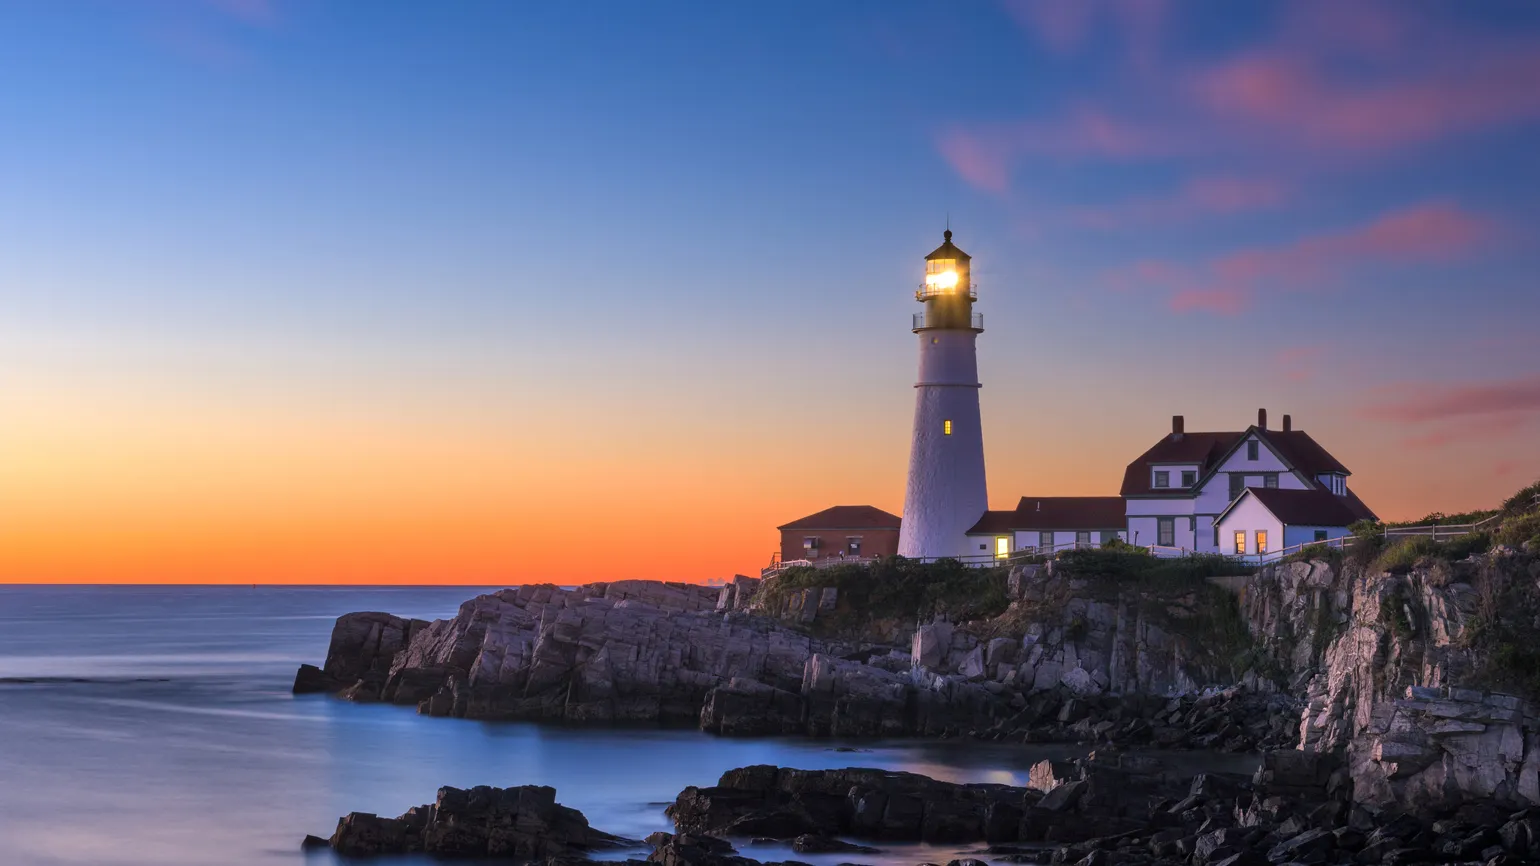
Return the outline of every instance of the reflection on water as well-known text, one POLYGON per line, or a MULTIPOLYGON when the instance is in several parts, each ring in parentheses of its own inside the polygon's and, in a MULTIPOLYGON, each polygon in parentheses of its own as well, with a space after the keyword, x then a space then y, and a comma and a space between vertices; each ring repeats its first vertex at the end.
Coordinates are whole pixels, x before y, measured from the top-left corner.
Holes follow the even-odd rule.
MULTIPOLYGON (((669 826, 661 810, 687 784, 710 785, 727 769, 759 762, 812 769, 861 766, 911 770, 947 780, 1023 784, 1031 762, 1070 750, 935 742, 857 744, 862 752, 835 751, 831 741, 718 739, 692 731, 574 729, 422 717, 407 709, 288 694, 294 667, 324 657, 333 618, 350 610, 381 610, 427 618, 449 616, 474 589, 164 588, 0 587, 0 679, 76 676, 89 682, 0 683, 0 861, 10 866, 331 863, 329 853, 300 854, 298 843, 305 833, 329 835, 338 816, 354 810, 392 815, 433 799, 438 786, 551 784, 560 802, 582 810, 596 827, 636 839, 669 826)), ((946 862, 956 851, 900 847, 862 862, 946 862)), ((755 848, 745 852, 759 859, 786 859, 785 849, 755 848)), ((844 857, 798 857, 833 864, 844 857)))

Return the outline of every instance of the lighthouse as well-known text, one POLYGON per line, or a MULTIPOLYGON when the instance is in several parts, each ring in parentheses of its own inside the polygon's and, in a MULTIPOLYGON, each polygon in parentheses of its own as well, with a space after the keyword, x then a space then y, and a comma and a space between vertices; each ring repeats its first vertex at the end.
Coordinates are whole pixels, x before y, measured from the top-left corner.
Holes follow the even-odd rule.
POLYGON ((943 244, 925 258, 925 277, 916 294, 925 311, 914 314, 912 331, 919 337, 919 367, 911 451, 898 553, 915 559, 969 555, 966 533, 988 508, 981 424, 976 339, 983 330, 982 316, 971 309, 976 296, 971 278, 970 257, 951 243, 952 231, 946 230, 943 244))

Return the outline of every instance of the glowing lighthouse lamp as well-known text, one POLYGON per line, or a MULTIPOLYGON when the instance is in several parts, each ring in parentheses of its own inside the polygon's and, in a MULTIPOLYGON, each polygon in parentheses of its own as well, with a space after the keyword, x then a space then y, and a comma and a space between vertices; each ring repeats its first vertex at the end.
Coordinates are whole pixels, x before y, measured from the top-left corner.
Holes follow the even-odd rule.
POLYGON ((925 306, 924 312, 914 314, 913 331, 919 338, 919 370, 910 461, 898 552, 905 557, 930 558, 970 555, 966 533, 988 509, 981 427, 976 339, 983 330, 982 316, 971 311, 976 296, 970 279, 971 258, 951 243, 952 232, 947 230, 942 245, 926 257, 924 280, 915 295, 925 306))

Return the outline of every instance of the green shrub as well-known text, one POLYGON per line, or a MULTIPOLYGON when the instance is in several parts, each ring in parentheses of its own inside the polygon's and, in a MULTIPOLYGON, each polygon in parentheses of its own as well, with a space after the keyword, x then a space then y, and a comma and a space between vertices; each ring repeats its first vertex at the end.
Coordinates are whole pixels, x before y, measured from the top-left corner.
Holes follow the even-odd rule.
POLYGON ((1404 597, 1399 592, 1382 597, 1380 604, 1379 621, 1397 637, 1402 640, 1407 640, 1415 635, 1415 630, 1408 614, 1404 597))
POLYGON ((1436 553, 1441 558, 1452 562, 1463 560, 1473 555, 1484 553, 1491 547, 1492 541, 1491 535, 1485 532, 1473 532, 1458 537, 1441 544, 1436 553))
POLYGON ((1522 549, 1527 542, 1540 535, 1540 512, 1526 514, 1505 520, 1501 526, 1492 534, 1492 541, 1498 544, 1522 549))
POLYGON ((1340 563, 1344 556, 1343 549, 1331 547, 1324 543, 1314 543, 1306 546, 1281 560, 1284 563, 1324 560, 1333 563, 1340 563))
POLYGON ((834 587, 840 592, 835 616, 818 620, 829 629, 859 628, 862 624, 882 619, 929 619, 940 613, 959 619, 991 617, 1004 612, 1009 605, 1005 568, 975 568, 951 559, 925 563, 895 556, 867 564, 849 564, 820 569, 805 566, 788 568, 765 585, 765 604, 776 610, 792 592, 815 587, 834 587))
POLYGON ((1405 574, 1411 571, 1416 562, 1426 556, 1433 555, 1438 552, 1439 545, 1427 536, 1415 536, 1397 540, 1385 547, 1373 561, 1370 567, 1370 571, 1383 571, 1395 574, 1405 574))
POLYGON ((1500 513, 1506 516, 1516 516, 1522 514, 1540 511, 1540 488, 1540 480, 1532 484, 1518 491, 1503 503, 1500 513))

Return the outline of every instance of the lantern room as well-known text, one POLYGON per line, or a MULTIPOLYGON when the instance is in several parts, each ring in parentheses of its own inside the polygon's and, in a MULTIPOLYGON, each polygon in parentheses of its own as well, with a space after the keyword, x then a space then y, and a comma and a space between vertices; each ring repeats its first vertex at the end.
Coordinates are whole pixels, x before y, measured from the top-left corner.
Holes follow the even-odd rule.
POLYGON ((915 314, 913 330, 917 331, 940 328, 982 331, 982 317, 972 312, 972 303, 976 298, 975 287, 971 281, 971 257, 952 243, 952 233, 949 229, 944 232, 944 243, 926 257, 924 277, 916 293, 916 300, 926 304, 925 312, 915 314))

